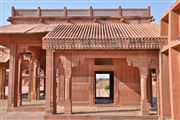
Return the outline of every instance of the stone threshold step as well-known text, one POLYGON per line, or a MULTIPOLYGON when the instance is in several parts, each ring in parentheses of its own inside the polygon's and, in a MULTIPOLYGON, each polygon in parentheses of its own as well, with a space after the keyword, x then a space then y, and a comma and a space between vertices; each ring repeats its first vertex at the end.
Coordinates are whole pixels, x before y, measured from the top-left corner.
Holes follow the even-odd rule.
POLYGON ((45 115, 44 120, 158 120, 158 116, 121 116, 105 115, 45 115))

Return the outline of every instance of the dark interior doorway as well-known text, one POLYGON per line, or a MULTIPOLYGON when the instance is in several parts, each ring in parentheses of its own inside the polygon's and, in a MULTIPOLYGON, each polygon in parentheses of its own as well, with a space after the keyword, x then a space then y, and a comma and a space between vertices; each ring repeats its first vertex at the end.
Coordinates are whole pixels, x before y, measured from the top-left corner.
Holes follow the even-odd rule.
POLYGON ((114 93, 114 80, 113 76, 114 76, 112 71, 108 71, 104 72, 105 71, 101 72, 103 71, 96 71, 95 74, 95 103, 98 104, 104 104, 113 103, 114 93))

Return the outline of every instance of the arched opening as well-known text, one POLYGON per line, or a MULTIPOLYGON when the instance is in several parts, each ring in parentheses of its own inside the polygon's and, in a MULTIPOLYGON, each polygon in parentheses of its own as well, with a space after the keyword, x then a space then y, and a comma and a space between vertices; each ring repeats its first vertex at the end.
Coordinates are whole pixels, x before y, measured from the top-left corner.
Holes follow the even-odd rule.
POLYGON ((29 92, 29 71, 27 68, 23 70, 22 73, 22 84, 21 88, 22 94, 22 99, 24 100, 28 100, 29 92))
POLYGON ((9 49, 1 45, 0 46, 0 99, 6 99, 8 96, 8 87, 9 71, 9 49))
POLYGON ((40 69, 40 77, 39 75, 40 79, 40 86, 39 90, 40 88, 39 95, 39 99, 42 100, 43 99, 44 101, 45 97, 45 73, 43 69, 40 69))

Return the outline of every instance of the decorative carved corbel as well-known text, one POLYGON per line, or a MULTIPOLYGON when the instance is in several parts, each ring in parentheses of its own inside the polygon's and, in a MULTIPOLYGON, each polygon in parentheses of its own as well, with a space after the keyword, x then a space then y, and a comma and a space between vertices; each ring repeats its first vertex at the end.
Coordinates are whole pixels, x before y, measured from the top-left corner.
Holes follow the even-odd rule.
POLYGON ((154 69, 158 67, 158 60, 154 59, 156 58, 146 57, 138 57, 132 56, 134 57, 127 57, 127 62, 129 66, 131 66, 141 68, 143 67, 146 68, 154 69))
POLYGON ((148 75, 148 68, 141 67, 140 69, 139 67, 140 73, 141 78, 147 79, 148 75))
POLYGON ((151 58, 151 60, 149 64, 150 68, 158 70, 159 68, 159 58, 158 57, 156 58, 151 58))
POLYGON ((82 64, 84 60, 84 57, 73 57, 72 60, 72 67, 74 67, 78 66, 82 64))

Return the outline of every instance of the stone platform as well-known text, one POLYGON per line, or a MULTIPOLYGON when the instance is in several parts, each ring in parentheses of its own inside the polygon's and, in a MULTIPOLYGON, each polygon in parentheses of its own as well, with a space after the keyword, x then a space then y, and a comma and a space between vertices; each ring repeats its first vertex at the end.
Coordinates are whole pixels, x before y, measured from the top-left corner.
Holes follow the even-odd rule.
POLYGON ((85 106, 73 106, 72 110, 73 112, 73 114, 69 115, 65 115, 63 114, 64 108, 62 107, 58 107, 57 110, 57 114, 53 115, 45 115, 45 120, 158 120, 158 116, 156 115, 157 113, 153 111, 150 112, 150 115, 146 116, 141 116, 140 112, 140 108, 138 107, 117 107, 107 106, 105 107, 100 105, 100 106, 91 107, 85 106))
POLYGON ((136 107, 118 107, 106 106, 104 107, 100 105, 98 106, 77 106, 73 105, 73 114, 71 115, 63 115, 64 109, 63 107, 57 107, 57 114, 53 115, 45 115, 44 108, 45 101, 43 100, 38 101, 34 101, 30 103, 28 101, 24 101, 22 106, 14 108, 11 111, 7 112, 7 100, 1 100, 0 107, 0 120, 46 120, 156 120, 158 119, 158 115, 157 117, 156 112, 151 112, 151 115, 145 116, 141 116, 140 113, 140 108, 136 107))
POLYGON ((110 115, 106 114, 108 115, 90 115, 86 114, 84 115, 80 114, 64 115, 57 114, 55 115, 45 115, 45 120, 158 120, 158 116, 130 116, 124 115, 126 116, 115 115, 117 116, 110 115))

